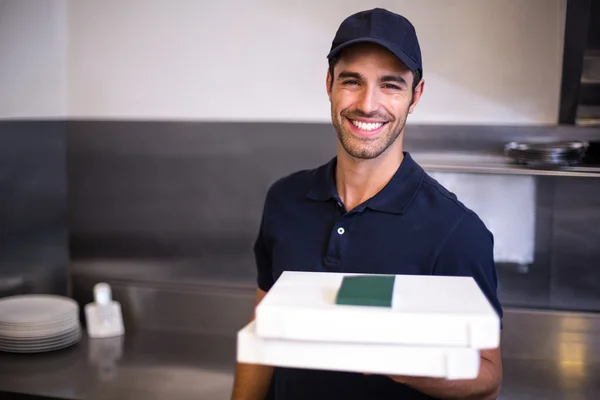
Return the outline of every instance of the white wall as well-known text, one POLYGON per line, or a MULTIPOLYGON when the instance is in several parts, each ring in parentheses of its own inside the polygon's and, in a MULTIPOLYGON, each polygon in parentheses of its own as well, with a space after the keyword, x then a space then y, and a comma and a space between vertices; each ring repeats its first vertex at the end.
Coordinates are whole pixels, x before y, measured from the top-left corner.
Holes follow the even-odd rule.
POLYGON ((66 0, 0 0, 0 119, 42 118, 46 119, 63 118, 67 115, 67 4, 66 0))
POLYGON ((329 106, 325 91, 326 55, 338 24, 352 12, 377 6, 400 12, 413 21, 420 37, 424 60, 426 92, 410 123, 456 124, 553 124, 557 121, 561 73, 564 0, 389 0, 385 1, 353 0, 307 0, 300 2, 273 0, 227 0, 213 1, 189 0, 40 0, 34 1, 0 0, 0 49, 3 55, 0 67, 0 116, 57 116, 67 114, 74 119, 170 119, 252 121, 329 122, 329 106), (68 30, 67 67, 65 69, 66 35, 68 30))
POLYGON ((390 0, 386 1, 310 0, 299 2, 272 0, 171 1, 161 0, 132 0, 88 1, 80 0, 70 2, 69 113, 76 118, 150 118, 219 120, 329 122, 329 107, 325 91, 326 56, 335 31, 342 19, 352 12, 375 6, 382 6, 404 14, 415 23, 422 44, 427 95, 410 121, 416 123, 547 124, 556 122, 558 112, 562 49, 563 0, 390 0))

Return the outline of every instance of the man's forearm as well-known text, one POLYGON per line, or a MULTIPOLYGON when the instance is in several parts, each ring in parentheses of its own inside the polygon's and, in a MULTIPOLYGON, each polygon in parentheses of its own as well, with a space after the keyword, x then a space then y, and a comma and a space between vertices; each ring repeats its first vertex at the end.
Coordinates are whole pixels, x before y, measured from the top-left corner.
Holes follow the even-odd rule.
POLYGON ((489 361, 482 359, 482 364, 478 378, 471 380, 453 380, 429 378, 411 377, 391 377, 396 381, 407 385, 421 392, 433 397, 444 400, 453 400, 457 399, 466 400, 495 400, 499 394, 502 379, 494 374, 495 368, 489 361))
POLYGON ((265 400, 273 374, 273 367, 262 365, 244 364, 238 363, 236 366, 235 374, 232 397, 230 398, 233 400, 265 400))

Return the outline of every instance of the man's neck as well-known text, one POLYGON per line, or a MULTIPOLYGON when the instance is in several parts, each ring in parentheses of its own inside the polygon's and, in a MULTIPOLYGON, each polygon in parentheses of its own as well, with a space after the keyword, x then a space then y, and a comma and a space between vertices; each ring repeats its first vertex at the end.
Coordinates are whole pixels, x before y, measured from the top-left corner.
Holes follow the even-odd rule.
POLYGON ((392 145, 386 152, 376 159, 368 160, 357 159, 350 156, 342 148, 338 153, 335 179, 337 191, 347 211, 349 211, 377 194, 391 179, 398 169, 404 157, 402 149, 392 145))

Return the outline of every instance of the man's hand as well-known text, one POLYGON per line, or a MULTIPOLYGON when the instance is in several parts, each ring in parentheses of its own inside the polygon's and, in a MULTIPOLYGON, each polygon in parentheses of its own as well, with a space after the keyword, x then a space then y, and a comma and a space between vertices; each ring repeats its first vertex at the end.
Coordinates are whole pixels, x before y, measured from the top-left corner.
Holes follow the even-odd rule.
POLYGON ((495 400, 499 396, 502 380, 502 367, 501 350, 500 348, 491 350, 481 350, 481 363, 479 375, 475 379, 467 380, 449 380, 441 378, 432 378, 401 376, 389 376, 395 381, 409 386, 421 392, 440 399, 483 400, 495 400))

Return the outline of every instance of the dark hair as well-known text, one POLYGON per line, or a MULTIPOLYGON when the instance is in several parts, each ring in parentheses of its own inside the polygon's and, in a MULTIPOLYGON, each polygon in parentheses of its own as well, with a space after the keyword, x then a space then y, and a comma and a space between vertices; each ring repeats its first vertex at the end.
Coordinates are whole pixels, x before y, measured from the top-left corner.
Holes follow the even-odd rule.
MULTIPOLYGON (((330 89, 333 84, 334 76, 334 69, 335 65, 339 62, 340 58, 338 57, 332 57, 329 61, 329 72, 332 78, 330 86, 330 89)), ((416 88, 416 87, 421 80, 422 76, 420 70, 418 70, 413 72, 413 85, 412 87, 413 95, 416 88)))

